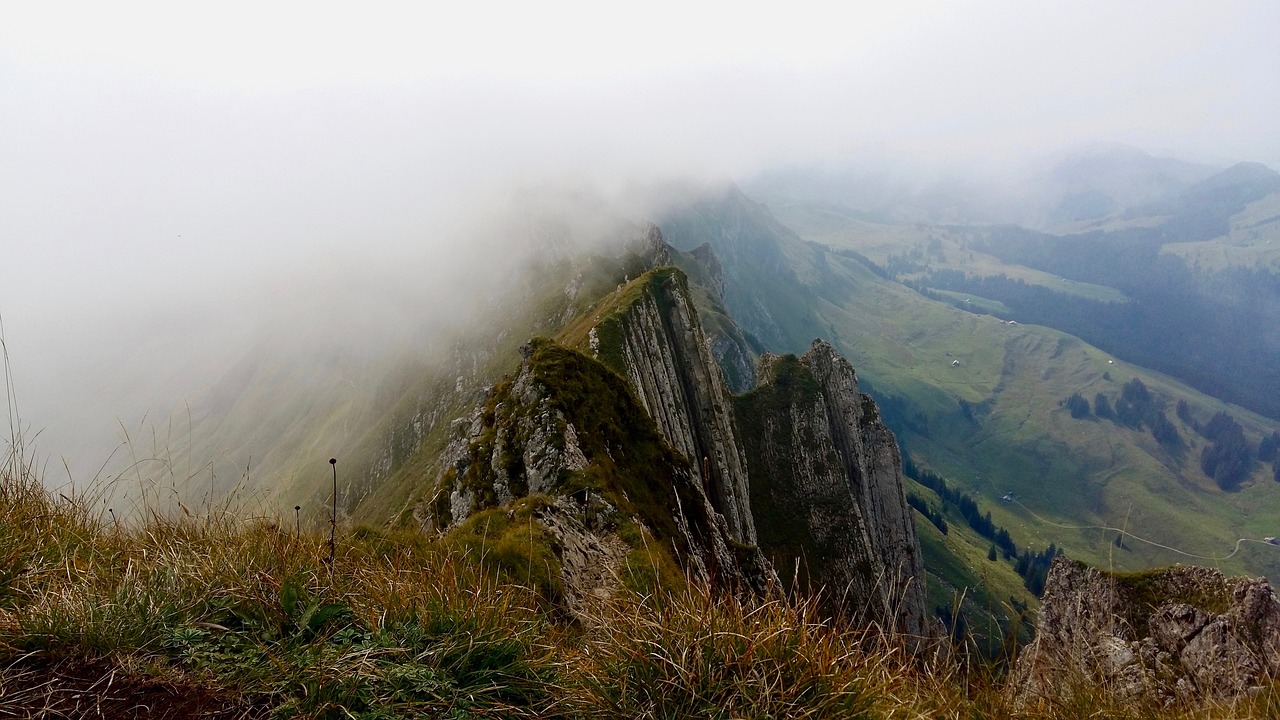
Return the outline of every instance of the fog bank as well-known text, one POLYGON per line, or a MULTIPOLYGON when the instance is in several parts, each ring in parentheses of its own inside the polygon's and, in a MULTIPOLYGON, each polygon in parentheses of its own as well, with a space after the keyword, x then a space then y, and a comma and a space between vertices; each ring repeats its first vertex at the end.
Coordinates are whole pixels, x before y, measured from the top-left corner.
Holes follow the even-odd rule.
POLYGON ((115 441, 112 417, 128 420, 197 395, 227 363, 264 338, 302 349, 330 343, 373 351, 390 340, 428 334, 484 297, 486 280, 523 259, 518 232, 493 229, 514 188, 571 188, 625 208, 627 189, 673 176, 698 181, 740 178, 779 164, 873 157, 920 172, 974 177, 997 174, 1034 154, 1094 140, 1130 143, 1156 152, 1218 163, 1252 159, 1280 167, 1280 89, 1274 81, 1280 8, 1272 3, 991 3, 965 8, 931 1, 859 6, 652 3, 619 10, 591 3, 483 4, 438 8, 376 2, 340 13, 308 4, 232 3, 197 10, 165 3, 32 3, 6 10, 0 42, 0 299, 23 415, 43 436, 45 452, 94 458, 115 441))

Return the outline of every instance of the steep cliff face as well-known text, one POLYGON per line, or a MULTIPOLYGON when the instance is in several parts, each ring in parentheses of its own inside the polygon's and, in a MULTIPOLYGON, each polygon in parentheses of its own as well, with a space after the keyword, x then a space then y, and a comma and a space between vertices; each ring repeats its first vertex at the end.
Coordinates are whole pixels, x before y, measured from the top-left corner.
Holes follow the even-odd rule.
POLYGON ((662 267, 645 274, 620 291, 618 301, 598 316, 590 334, 592 352, 627 379, 644 407, 672 448, 688 459, 717 512, 723 515, 735 541, 753 546, 757 539, 748 496, 748 480, 743 452, 736 437, 730 396, 699 320, 683 273, 672 267, 662 267))
MULTIPOLYGON (((695 304, 695 292, 708 292, 706 286, 692 287, 655 228, 650 228, 627 251, 649 269, 623 282, 558 336, 562 344, 542 340, 528 346, 519 372, 493 389, 483 407, 456 426, 434 497, 419 506, 418 519, 427 526, 451 528, 478 512, 529 497, 544 497, 534 515, 555 544, 571 606, 602 590, 597 585, 650 538, 695 577, 727 587, 761 589, 783 574, 785 581, 800 559, 804 586, 832 600, 831 610, 855 620, 875 621, 919 635, 926 634, 920 553, 902 488, 901 464, 894 438, 880 421, 873 402, 859 391, 852 367, 821 341, 802 358, 770 358, 760 364, 761 387, 737 402, 730 393, 695 304)), ((715 258, 706 249, 698 261, 703 269, 715 258)))
POLYGON ((653 572, 646 564, 672 565, 672 558, 697 579, 731 587, 758 585, 762 571, 749 552, 736 542, 720 514, 715 511, 698 477, 684 457, 673 451, 627 383, 599 362, 548 340, 538 340, 523 348, 523 363, 515 376, 494 387, 483 406, 459 425, 444 457, 445 465, 436 496, 419 510, 419 519, 425 526, 448 530, 483 509, 504 506, 521 497, 541 497, 535 517, 551 539, 570 608, 609 591, 630 574, 653 572), (673 553, 671 557, 654 559, 651 548, 673 553))
POLYGON ((731 317, 725 303, 726 282, 722 264, 708 242, 688 252, 672 251, 672 262, 688 275, 692 298, 702 322, 704 331, 710 343, 711 353, 722 371, 727 388, 735 394, 746 392, 754 387, 756 359, 763 349, 743 331, 731 317))
POLYGON ((1049 572, 1035 640, 1019 657, 1012 684, 1023 701, 1053 700, 1076 690, 1103 687, 1125 699, 1168 701, 1234 698, 1277 677, 1280 672, 1280 603, 1265 578, 1227 577, 1211 568, 1179 566, 1127 575, 1110 574, 1060 556, 1049 572))
POLYGON ((757 388, 735 402, 751 476, 750 496, 761 547, 786 583, 795 580, 804 588, 822 589, 829 602, 845 616, 883 623, 915 635, 927 635, 921 554, 903 489, 901 461, 894 437, 881 421, 873 401, 859 391, 854 370, 829 344, 819 340, 802 357, 765 355, 759 364, 757 388))

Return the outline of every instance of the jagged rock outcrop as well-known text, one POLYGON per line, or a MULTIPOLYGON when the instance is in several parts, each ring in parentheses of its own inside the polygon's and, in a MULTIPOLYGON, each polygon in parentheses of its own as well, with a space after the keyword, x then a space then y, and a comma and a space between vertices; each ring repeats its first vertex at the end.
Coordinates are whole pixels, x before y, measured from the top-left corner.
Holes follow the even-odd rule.
POLYGON ((726 283, 722 263, 708 242, 686 253, 674 252, 673 261, 687 274, 691 291, 697 289, 692 295, 700 316, 705 333, 709 341, 711 353, 722 371, 726 387, 735 394, 749 391, 755 384, 755 366, 759 351, 748 339, 745 333, 729 316, 724 297, 726 283))
POLYGON ((628 380, 645 409, 672 447, 689 460, 716 510, 724 516, 733 538, 742 544, 756 545, 756 534, 748 497, 748 481, 743 453, 735 434, 730 396, 703 330, 682 272, 673 267, 660 267, 637 279, 620 292, 619 302, 600 317, 592 329, 594 353, 628 380))
POLYGON ((875 622, 919 636, 929 635, 924 602, 922 556, 903 489, 901 456, 892 433, 885 427, 871 398, 861 393, 852 367, 828 344, 818 339, 802 357, 765 355, 759 364, 757 389, 735 401, 751 477, 750 496, 761 547, 785 583, 797 582, 802 588, 821 591, 828 604, 849 618, 875 622))
POLYGON ((1019 658, 1011 683, 1022 702, 1058 699, 1078 690, 1093 691, 1101 686, 1124 700, 1170 702, 1184 700, 1227 699, 1239 696, 1277 677, 1280 670, 1280 604, 1266 579, 1241 577, 1227 578, 1214 569, 1181 565, 1126 575, 1108 573, 1059 556, 1054 562, 1047 578, 1036 638, 1019 658))
POLYGON ((667 266, 672 264, 670 249, 665 240, 660 229, 655 225, 647 224, 642 230, 628 245, 628 250, 638 256, 646 270, 667 266))
MULTIPOLYGON (((687 277, 670 263, 673 257, 656 228, 649 228, 627 247, 630 259, 648 270, 624 282, 560 336, 569 348, 544 340, 527 345, 519 372, 493 389, 483 407, 458 424, 445 456, 436 496, 417 513, 426 525, 448 529, 482 509, 505 506, 524 496, 542 496, 536 518, 555 544, 571 609, 591 599, 625 554, 640 550, 633 536, 624 554, 618 529, 629 523, 642 528, 696 578, 735 589, 762 589, 783 574, 786 581, 800 559, 803 589, 821 593, 834 613, 926 636, 922 560, 902 486, 901 463, 895 439, 880 420, 873 401, 860 393, 852 367, 821 340, 802 358, 767 357, 759 366, 760 386, 741 399, 732 397, 701 321, 687 277)), ((715 260, 708 247, 699 262, 715 260)), ((737 333, 727 315, 720 321, 737 333)))
POLYGON ((707 276, 708 289, 719 299, 723 299, 726 288, 723 267, 709 242, 699 246, 690 251, 690 255, 704 268, 707 276))
POLYGON ((731 588, 759 586, 766 569, 759 564, 758 553, 736 541, 722 516, 715 509, 687 459, 673 451, 625 381, 598 361, 547 340, 537 340, 522 348, 523 361, 518 374, 494 387, 484 405, 459 424, 444 456, 438 492, 421 515, 425 526, 448 530, 481 509, 507 505, 517 498, 536 495, 550 499, 536 514, 542 526, 553 539, 570 609, 609 589, 600 584, 629 552, 644 552, 649 544, 667 549, 693 578, 731 588), (624 526, 636 530, 624 541, 624 526))

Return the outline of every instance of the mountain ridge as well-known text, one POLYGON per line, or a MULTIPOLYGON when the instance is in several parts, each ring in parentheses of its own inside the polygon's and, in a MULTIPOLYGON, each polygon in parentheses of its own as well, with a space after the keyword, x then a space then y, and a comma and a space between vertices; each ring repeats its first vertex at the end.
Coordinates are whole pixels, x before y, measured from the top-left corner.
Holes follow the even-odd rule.
MULTIPOLYGON (((749 499, 754 488, 769 486, 786 465, 779 458, 803 459, 815 451, 808 444, 785 438, 771 463, 748 462, 743 430, 685 274, 675 266, 661 232, 652 227, 640 233, 627 251, 649 269, 635 277, 627 270, 618 286, 561 328, 555 339, 536 340, 523 348, 520 369, 488 388, 485 399, 453 427, 433 482, 420 477, 410 512, 396 517, 449 535, 475 532, 473 519, 508 506, 540 526, 560 575, 547 581, 552 595, 563 595, 570 607, 581 607, 612 592, 603 578, 631 578, 648 586, 658 579, 636 580, 634 574, 648 562, 669 580, 674 566, 703 582, 754 592, 784 586, 760 542, 761 505, 749 499)), ((880 424, 871 400, 859 393, 852 371, 825 343, 826 353, 814 369, 837 367, 844 381, 824 380, 826 403, 842 410, 814 428, 830 453, 840 447, 841 459, 827 469, 830 490, 824 503, 858 519, 858 530, 822 547, 822 554, 864 558, 827 578, 815 544, 800 547, 800 555, 812 557, 819 581, 806 591, 837 599, 826 606, 831 614, 862 617, 921 638, 934 634, 925 610, 921 557, 902 483, 901 465, 891 433, 880 424)))
MULTIPOLYGON (((851 359, 881 400, 897 398, 891 424, 913 457, 982 498, 984 507, 1021 542, 1055 543, 1075 556, 1104 564, 1113 557, 1115 534, 1061 529, 1054 525, 1126 527, 1136 535, 1211 557, 1216 546, 1231 550, 1240 536, 1271 536, 1279 523, 1270 474, 1256 464, 1246 487, 1237 494, 1221 493, 1189 459, 1205 445, 1191 424, 1170 416, 1189 445, 1177 459, 1159 446, 1149 434, 1071 419, 1059 404, 1074 392, 1118 397, 1122 384, 1137 376, 1171 407, 1184 399, 1201 418, 1226 410, 1245 424, 1249 442, 1256 443, 1273 429, 1275 422, 1195 392, 1168 377, 1133 366, 1063 333, 958 309, 890 280, 856 257, 845 255, 828 246, 807 244, 792 232, 769 231, 775 220, 746 230, 758 245, 766 234, 779 246, 767 251, 752 269, 750 260, 738 259, 739 275, 726 275, 730 282, 744 282, 766 310, 806 307, 808 328, 817 328, 851 359), (792 257, 800 269, 794 273, 773 271, 778 257, 792 257), (768 291, 775 276, 789 286, 772 297, 768 291), (997 501, 1011 491, 1027 506, 997 501), (1195 518, 1185 513, 1184 507, 1198 508, 1195 518), (1170 477, 1169 463, 1179 472, 1170 477)), ((673 245, 686 248, 710 241, 720 256, 733 252, 735 238, 723 232, 728 226, 697 219, 667 219, 673 245), (687 231, 715 227, 714 234, 687 231)), ((1279 565, 1267 548, 1248 548, 1222 562, 1225 569, 1271 575, 1279 565)), ((1122 567, 1136 568, 1179 559, 1178 555, 1126 539, 1126 549, 1114 555, 1122 567)), ((675 211, 698 219, 727 201, 720 191, 675 211)), ((767 209, 739 196, 735 218, 766 215, 767 209)), ((752 322, 765 324, 768 313, 747 316, 746 331, 765 336, 752 322)))

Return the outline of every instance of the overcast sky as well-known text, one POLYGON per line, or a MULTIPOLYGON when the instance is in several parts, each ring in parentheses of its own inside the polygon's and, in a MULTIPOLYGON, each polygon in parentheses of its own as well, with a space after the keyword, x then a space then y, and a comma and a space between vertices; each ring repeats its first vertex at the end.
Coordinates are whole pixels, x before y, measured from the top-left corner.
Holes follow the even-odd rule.
POLYGON ((474 210, 487 193, 515 182, 573 181, 614 189, 631 180, 671 176, 742 177, 770 165, 874 152, 961 167, 1004 166, 1026 155, 1093 141, 1122 141, 1156 152, 1215 162, 1255 160, 1280 168, 1280 2, 872 2, 841 3, 541 2, 514 3, 264 3, 110 3, 3 2, 0 14, 0 306, 22 387, 39 423, 42 396, 114 382, 99 357, 112 351, 108 335, 171 342, 172 335, 129 323, 143 307, 171 311, 177 325, 212 306, 232 309, 208 323, 248 324, 256 301, 318 289, 301 278, 365 271, 415 256, 446 265, 464 253, 447 220, 474 210))

